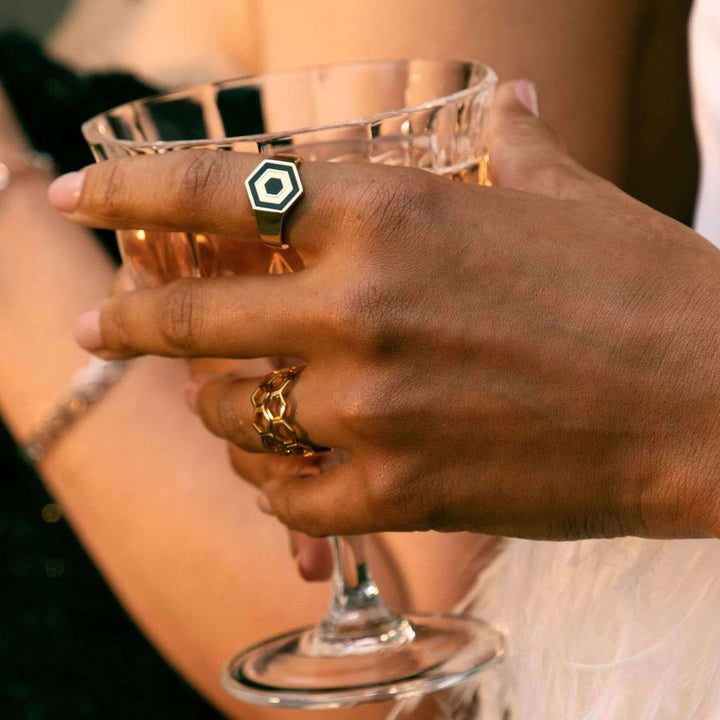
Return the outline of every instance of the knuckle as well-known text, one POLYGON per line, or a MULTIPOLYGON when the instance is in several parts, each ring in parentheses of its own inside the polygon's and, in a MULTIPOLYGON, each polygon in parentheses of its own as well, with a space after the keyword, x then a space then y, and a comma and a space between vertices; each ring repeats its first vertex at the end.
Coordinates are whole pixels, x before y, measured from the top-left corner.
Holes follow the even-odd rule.
POLYGON ((410 426, 415 424, 408 421, 408 411, 407 404, 403 399, 403 384, 396 381, 391 377, 384 377, 377 373, 370 374, 356 373, 358 380, 347 389, 339 406, 339 422, 355 437, 370 442, 375 446, 382 446, 391 441, 402 441, 408 433, 413 431, 410 426))
POLYGON ((586 185, 588 178, 584 171, 567 157, 558 157, 544 166, 538 166, 531 174, 531 181, 533 186, 552 196, 561 200, 571 199, 577 196, 579 190, 586 185))
POLYGON ((358 232, 361 237, 378 237, 384 240, 396 240, 414 235, 413 231, 423 227, 432 213, 432 209, 436 201, 437 189, 432 182, 434 178, 419 170, 396 168, 394 173, 384 173, 376 178, 358 187, 352 203, 358 222, 358 232))
POLYGON ((444 514, 441 510, 441 493, 432 492, 423 481, 417 463, 404 457, 400 459, 393 459, 378 465, 373 471, 372 479, 368 487, 369 501, 370 507, 382 512, 386 518, 391 519, 392 525, 403 530, 425 530, 442 526, 444 514))
POLYGON ((122 219, 126 202, 127 189, 128 185, 125 179, 125 166, 121 160, 112 160, 91 167, 86 182, 89 187, 86 202, 91 210, 111 219, 122 219))
POLYGON ((177 167, 174 173, 174 181, 172 186, 176 188, 175 209, 182 210, 184 215, 202 222, 211 197, 223 186, 227 172, 224 153, 205 150, 192 150, 177 153, 177 167))
POLYGON ((203 310, 201 302, 195 293, 196 287, 192 280, 177 280, 166 287, 158 304, 158 327, 165 344, 171 349, 182 351, 191 350, 199 335, 203 319, 203 310))
POLYGON ((339 406, 339 415, 341 423, 355 434, 365 437, 369 435, 374 436, 378 433, 378 427, 382 422, 384 414, 384 406, 381 396, 381 390, 370 381, 363 380, 355 383, 347 390, 339 406))
POLYGON ((387 359, 398 354, 403 347, 411 330, 413 298, 411 293, 397 285, 390 285, 381 279, 377 279, 370 275, 366 275, 357 282, 342 289, 334 301, 330 300, 329 305, 331 309, 327 316, 327 320, 334 320, 334 328, 344 346, 352 348, 366 357, 376 360, 387 359))
POLYGON ((491 148, 491 173, 493 182, 499 186, 544 194, 561 200, 575 198, 580 190, 586 187, 593 176, 572 159, 564 142, 553 130, 544 125, 538 128, 534 117, 526 120, 516 122, 511 133, 500 133, 493 142, 491 148))

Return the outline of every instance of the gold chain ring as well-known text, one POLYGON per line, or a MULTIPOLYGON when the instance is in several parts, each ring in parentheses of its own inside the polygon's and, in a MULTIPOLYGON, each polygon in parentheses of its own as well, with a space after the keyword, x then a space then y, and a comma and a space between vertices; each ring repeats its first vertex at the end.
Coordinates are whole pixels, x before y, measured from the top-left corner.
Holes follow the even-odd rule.
POLYGON ((305 367, 292 367, 276 370, 266 376, 250 397, 254 409, 252 426, 259 435, 264 447, 271 452, 285 456, 311 456, 330 449, 315 445, 308 440, 305 432, 292 420, 293 408, 287 397, 297 377, 305 367))

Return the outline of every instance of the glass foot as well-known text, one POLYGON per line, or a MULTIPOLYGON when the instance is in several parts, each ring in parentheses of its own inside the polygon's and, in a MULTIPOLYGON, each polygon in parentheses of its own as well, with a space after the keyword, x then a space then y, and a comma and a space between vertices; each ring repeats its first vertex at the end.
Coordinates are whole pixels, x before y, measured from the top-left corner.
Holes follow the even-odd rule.
POLYGON ((449 615, 415 613, 403 616, 394 637, 377 636, 373 650, 366 645, 354 648, 355 642, 348 642, 344 652, 335 647, 329 651, 318 645, 316 628, 306 628, 278 636, 250 648, 232 659, 223 673, 223 686, 233 697, 251 704, 290 708, 324 709, 346 707, 361 703, 413 697, 449 688, 460 683, 500 659, 504 650, 503 636, 490 625, 474 618, 449 615))

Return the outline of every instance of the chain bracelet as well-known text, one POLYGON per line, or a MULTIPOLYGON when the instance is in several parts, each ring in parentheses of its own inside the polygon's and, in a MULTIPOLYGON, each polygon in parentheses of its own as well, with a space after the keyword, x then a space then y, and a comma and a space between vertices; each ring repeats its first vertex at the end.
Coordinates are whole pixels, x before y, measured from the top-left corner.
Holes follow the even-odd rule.
POLYGON ((87 366, 76 372, 69 387, 58 399, 53 408, 38 427, 20 447, 29 462, 34 464, 42 460, 67 430, 88 411, 90 407, 102 398, 110 387, 120 381, 127 362, 120 360, 107 361, 92 357, 87 366))

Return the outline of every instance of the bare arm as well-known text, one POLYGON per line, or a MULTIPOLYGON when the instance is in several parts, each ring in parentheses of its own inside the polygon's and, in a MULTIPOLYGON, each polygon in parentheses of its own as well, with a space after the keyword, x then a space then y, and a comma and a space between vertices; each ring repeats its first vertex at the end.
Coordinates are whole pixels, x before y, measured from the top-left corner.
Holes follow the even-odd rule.
MULTIPOLYGON (((90 69, 117 64, 157 79, 169 73, 168 82, 176 82, 176 69, 188 66, 188 48, 198 78, 243 71, 258 72, 333 62, 410 57, 475 58, 494 66, 502 79, 529 77, 539 86, 543 117, 560 133, 579 162, 616 183, 638 185, 629 165, 629 143, 643 140, 647 128, 634 128, 630 116, 631 108, 645 113, 653 128, 663 126, 663 112, 686 124, 689 116, 679 119, 686 89, 682 86, 684 21, 689 5, 688 0, 641 0, 596 2, 592 0, 512 0, 500 3, 490 0, 400 0, 390 3, 383 0, 286 0, 282 3, 223 0, 201 8, 192 0, 149 0, 133 8, 117 7, 114 15, 90 0, 82 0, 51 43, 52 50, 65 60, 90 69), (662 60, 661 82, 653 76, 652 68, 662 60)), ((648 151, 633 160, 640 165, 648 161, 648 151)))
MULTIPOLYGON (((227 463, 224 444, 208 434, 185 406, 181 393, 188 376, 183 363, 152 359, 135 364, 116 388, 62 440, 41 467, 42 473, 76 532, 132 616, 178 670, 230 717, 275 717, 275 712, 242 708, 223 694, 218 681, 223 662, 246 644, 320 617, 327 599, 326 587, 301 582, 288 551, 285 529, 256 510, 254 489, 238 480, 227 463)), ((72 341, 71 328, 76 315, 105 297, 114 270, 88 233, 62 220, 45 202, 46 181, 40 177, 22 179, 2 197, 0 212, 0 286, 3 298, 0 331, 6 346, 0 362, 0 402, 4 415, 18 438, 25 436, 87 357, 72 341)))
POLYGON ((410 0, 388 3, 383 0, 349 0, 331 8, 325 0, 290 0, 281 4, 260 2, 260 27, 264 42, 258 68, 264 70, 351 59, 382 59, 413 56, 476 58, 493 66, 502 79, 528 77, 538 85, 543 118, 561 134, 578 160, 596 172, 618 183, 623 181, 636 28, 641 11, 641 0, 597 2, 585 0, 512 0, 503 3, 492 0, 458 0, 440 3, 433 0, 410 0), (323 43, 307 42, 310 31, 323 37, 323 43))
MULTIPOLYGON (((416 56, 478 59, 495 67, 502 79, 528 77, 538 84, 543 118, 561 134, 575 159, 655 208, 682 220, 689 220, 693 206, 696 168, 686 66, 686 27, 691 0, 610 0, 606 1, 530 0, 457 0, 442 3, 431 0, 406 0, 390 3, 379 0, 351 0, 331 6, 326 0, 291 0, 281 3, 258 3, 259 50, 252 70, 267 70, 345 60, 382 59, 416 56), (320 44, 307 41, 310 30, 324 39, 320 44)), ((225 26, 227 55, 234 57, 232 34, 238 29, 230 23, 225 26)))

